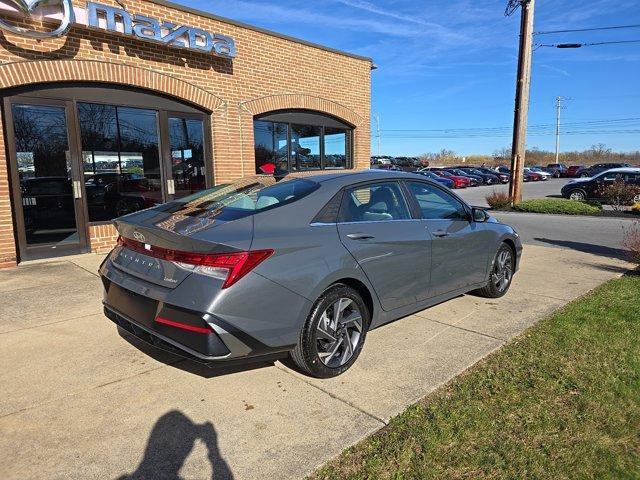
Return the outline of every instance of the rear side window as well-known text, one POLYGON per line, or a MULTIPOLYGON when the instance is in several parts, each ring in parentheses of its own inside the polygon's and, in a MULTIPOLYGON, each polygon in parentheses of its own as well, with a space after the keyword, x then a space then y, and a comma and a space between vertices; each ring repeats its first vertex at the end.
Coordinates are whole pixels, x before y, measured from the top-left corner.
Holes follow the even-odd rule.
POLYGON ((341 211, 341 220, 344 222, 369 222, 390 221, 407 220, 411 218, 409 209, 400 189, 400 185, 396 182, 384 182, 353 188, 347 191, 344 196, 341 211))
POLYGON ((265 176, 266 177, 256 176, 241 179, 233 183, 220 185, 184 198, 168 205, 169 213, 195 217, 218 218, 225 221, 233 220, 254 214, 263 211, 274 209, 297 201, 307 196, 319 188, 319 183, 306 179, 296 178, 285 178, 278 181, 275 177, 265 176))
POLYGON ((408 185, 409 189, 414 196, 419 205, 424 219, 466 220, 468 217, 465 207, 454 197, 439 188, 424 183, 410 182, 408 185))

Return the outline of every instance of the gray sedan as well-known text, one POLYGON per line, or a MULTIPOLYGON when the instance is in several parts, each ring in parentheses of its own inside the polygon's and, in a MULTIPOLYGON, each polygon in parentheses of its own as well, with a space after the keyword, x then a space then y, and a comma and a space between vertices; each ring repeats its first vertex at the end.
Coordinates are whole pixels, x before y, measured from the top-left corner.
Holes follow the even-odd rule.
POLYGON ((121 328, 159 348, 210 365, 223 362, 290 357, 303 372, 323 379, 339 375, 357 361, 369 330, 468 292, 497 299, 507 292, 519 264, 522 246, 516 231, 490 217, 484 210, 471 207, 453 193, 422 176, 399 172, 340 172, 249 177, 204 191, 195 195, 116 219, 115 223, 121 238, 100 269, 105 288, 104 313, 121 328))

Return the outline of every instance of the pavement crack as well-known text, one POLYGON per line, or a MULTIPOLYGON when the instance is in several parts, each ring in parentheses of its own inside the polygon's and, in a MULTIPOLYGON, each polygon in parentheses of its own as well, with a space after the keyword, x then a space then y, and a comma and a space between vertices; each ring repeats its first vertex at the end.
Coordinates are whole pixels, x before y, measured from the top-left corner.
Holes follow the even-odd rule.
POLYGON ((330 397, 343 403, 365 415, 382 424, 382 426, 387 426, 388 422, 381 418, 369 412, 349 401, 319 386, 314 384, 307 380, 293 373, 289 370, 276 364, 275 367, 289 375, 295 379, 300 381, 324 393, 330 397))
POLYGON ((451 327, 460 330, 475 334, 502 342, 506 342, 507 340, 503 338, 498 337, 481 332, 475 330, 462 327, 455 324, 452 324, 440 321, 430 317, 424 317, 422 316, 420 317, 441 325, 451 327))

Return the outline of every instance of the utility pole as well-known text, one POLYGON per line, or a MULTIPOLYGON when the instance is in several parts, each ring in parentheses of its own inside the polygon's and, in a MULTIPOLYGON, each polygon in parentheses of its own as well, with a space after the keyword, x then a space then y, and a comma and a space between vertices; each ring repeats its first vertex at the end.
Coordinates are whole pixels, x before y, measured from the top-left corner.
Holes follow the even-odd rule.
POLYGON ((556 100, 557 117, 556 140, 556 162, 555 160, 556 165, 559 164, 560 144, 560 123, 561 115, 562 101, 562 97, 558 96, 556 100))
POLYGON ((526 153, 526 139, 530 93, 533 45, 533 35, 535 0, 519 0, 521 11, 521 26, 515 107, 511 165, 510 196, 514 205, 519 204, 522 200, 523 173, 526 153))
POLYGON ((379 114, 376 114, 375 117, 376 124, 377 138, 377 156, 379 157, 381 154, 381 136, 380 123, 380 119, 379 114))

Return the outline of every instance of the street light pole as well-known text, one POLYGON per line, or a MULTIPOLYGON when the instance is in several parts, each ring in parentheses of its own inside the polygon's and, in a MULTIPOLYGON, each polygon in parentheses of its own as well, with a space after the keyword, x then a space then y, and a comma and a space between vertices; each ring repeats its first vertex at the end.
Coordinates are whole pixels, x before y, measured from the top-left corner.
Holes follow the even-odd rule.
POLYGON ((533 44, 533 35, 535 0, 520 0, 521 10, 521 28, 518 65, 516 94, 512 151, 510 188, 509 192, 514 206, 522 201, 522 190, 526 148, 526 138, 530 93, 533 44))

